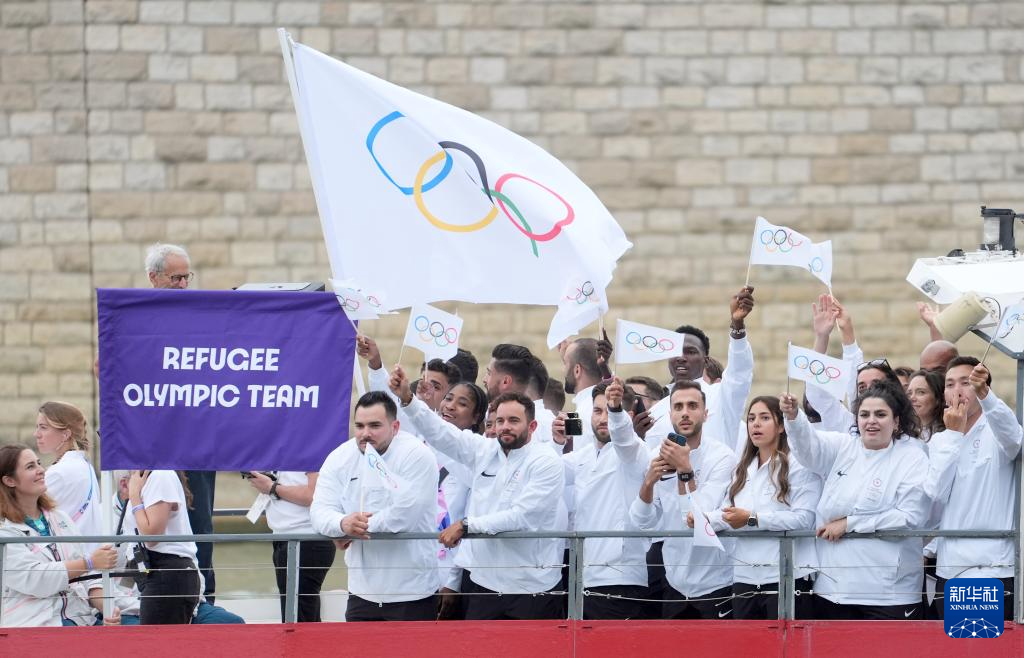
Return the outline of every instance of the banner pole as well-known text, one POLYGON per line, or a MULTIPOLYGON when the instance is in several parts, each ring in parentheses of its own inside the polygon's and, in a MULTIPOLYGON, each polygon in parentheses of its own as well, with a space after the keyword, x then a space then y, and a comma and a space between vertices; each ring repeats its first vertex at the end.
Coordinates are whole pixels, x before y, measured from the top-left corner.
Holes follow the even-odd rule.
POLYGON ((752 260, 748 255, 748 268, 747 268, 745 281, 744 288, 749 287, 750 276, 751 272, 752 264, 752 260))

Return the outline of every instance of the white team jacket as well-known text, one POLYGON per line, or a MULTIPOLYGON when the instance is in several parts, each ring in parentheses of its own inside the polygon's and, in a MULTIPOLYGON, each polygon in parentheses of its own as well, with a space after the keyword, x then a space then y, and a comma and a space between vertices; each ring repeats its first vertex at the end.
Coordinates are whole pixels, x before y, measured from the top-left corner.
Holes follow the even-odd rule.
MULTIPOLYGON (((801 410, 795 421, 785 420, 785 426, 793 454, 806 468, 826 479, 817 509, 817 527, 846 516, 849 532, 868 533, 878 530, 924 528, 931 502, 924 490, 924 480, 928 469, 927 457, 921 449, 905 439, 896 440, 886 449, 870 450, 848 433, 814 430, 801 410)), ((835 603, 881 606, 908 604, 921 601, 923 577, 920 538, 900 539, 843 539, 836 542, 817 539, 818 574, 814 591, 835 603)))
MULTIPOLYGON (((3 567, 3 627, 61 626, 63 617, 83 626, 92 625, 95 621, 94 612, 88 603, 86 585, 82 583, 70 584, 65 562, 83 558, 82 546, 76 543, 30 544, 7 544, 3 567)), ((55 509, 44 513, 54 536, 73 536, 79 534, 75 525, 65 513, 55 509)), ((15 523, 3 518, 0 522, 0 536, 13 537, 39 536, 38 532, 23 523, 15 523)))
POLYGON ((368 522, 371 540, 354 540, 345 552, 349 591, 360 598, 377 603, 386 603, 418 600, 434 594, 439 586, 436 539, 418 540, 372 540, 373 532, 436 532, 438 466, 431 450, 417 438, 400 430, 382 456, 389 472, 400 484, 397 490, 386 487, 381 478, 371 472, 355 438, 347 441, 330 453, 320 470, 310 511, 310 519, 315 532, 331 537, 342 537, 341 521, 348 514, 360 511, 374 513, 368 522))
MULTIPOLYGON (((442 419, 419 400, 414 400, 404 409, 420 434, 436 449, 467 467, 473 473, 467 514, 470 532, 488 534, 512 531, 565 531, 568 523, 563 494, 564 476, 560 459, 548 445, 532 441, 506 455, 499 442, 455 427, 442 419)), ((470 577, 477 585, 493 591, 511 594, 539 593, 552 589, 559 581, 564 539, 480 539, 462 541, 454 562, 470 572, 470 577)))

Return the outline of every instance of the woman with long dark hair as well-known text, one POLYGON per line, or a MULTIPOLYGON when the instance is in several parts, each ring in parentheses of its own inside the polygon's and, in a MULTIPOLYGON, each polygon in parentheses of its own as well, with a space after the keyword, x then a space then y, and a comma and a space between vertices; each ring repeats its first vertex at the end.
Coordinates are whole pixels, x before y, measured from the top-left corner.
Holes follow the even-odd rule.
MULTIPOLYGON (((3 563, 3 626, 29 626, 94 625, 94 609, 102 611, 102 590, 69 582, 96 569, 110 569, 115 566, 117 554, 111 545, 104 545, 87 554, 80 543, 13 543, 6 546, 3 563)), ((56 504, 47 494, 46 478, 40 460, 32 450, 20 445, 7 445, 0 448, 0 536, 12 537, 65 536, 80 534, 69 516, 58 509, 56 504)), ((117 612, 107 623, 119 623, 117 612)))
MULTIPOLYGON (((716 530, 808 530, 814 527, 814 511, 823 486, 821 478, 798 463, 790 453, 783 417, 778 398, 760 395, 752 400, 747 411, 747 440, 721 509, 711 512, 709 518, 716 530)), ((777 617, 779 545, 775 538, 739 538, 734 550, 733 616, 738 619, 773 619, 777 617)), ((806 577, 812 570, 814 551, 813 540, 797 540, 796 562, 797 591, 809 592, 811 583, 806 577)), ((799 617, 810 615, 809 595, 797 598, 799 617)))
POLYGON ((858 424, 851 433, 820 431, 811 427, 794 397, 785 393, 780 401, 793 454, 802 464, 826 480, 817 509, 817 576, 815 583, 815 617, 829 619, 923 619, 922 591, 923 575, 920 538, 886 539, 843 539, 846 532, 869 533, 879 530, 918 529, 926 523, 930 503, 923 486, 928 470, 928 456, 910 439, 920 435, 916 417, 899 383, 875 382, 859 395, 852 406, 858 424))
POLYGON ((944 431, 943 414, 945 408, 944 383, 943 377, 939 373, 922 369, 914 372, 910 377, 907 391, 913 410, 917 416, 921 431, 920 439, 927 443, 934 434, 944 431))
MULTIPOLYGON (((140 624, 189 624, 199 602, 200 582, 196 559, 196 543, 191 541, 147 542, 144 550, 136 544, 136 557, 141 557, 150 571, 138 582, 141 595, 140 624)), ((191 535, 192 531, 187 514, 192 498, 183 474, 170 470, 132 471, 128 484, 128 509, 124 521, 125 534, 158 535, 191 535)))

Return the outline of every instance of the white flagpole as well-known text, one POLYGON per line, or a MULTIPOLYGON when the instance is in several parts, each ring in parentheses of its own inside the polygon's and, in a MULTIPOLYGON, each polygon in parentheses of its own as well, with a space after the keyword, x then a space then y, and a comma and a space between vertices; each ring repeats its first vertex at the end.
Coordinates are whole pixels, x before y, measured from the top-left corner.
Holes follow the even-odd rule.
POLYGON ((354 357, 353 362, 353 373, 358 394, 360 397, 367 392, 360 364, 359 365, 358 346, 357 348, 357 352, 354 357))
MULTIPOLYGON (((278 28, 277 32, 284 61, 284 66, 288 81, 308 169, 313 182, 312 187, 325 240, 329 240, 334 233, 328 222, 327 201, 321 198, 319 190, 320 186, 316 184, 319 173, 311 157, 312 131, 306 124, 299 102, 299 93, 296 76, 293 49, 293 43, 289 34, 284 28, 278 28)), ((338 263, 333 262, 331 254, 332 249, 328 246, 327 252, 332 274, 337 277, 340 271, 337 267, 338 263)))

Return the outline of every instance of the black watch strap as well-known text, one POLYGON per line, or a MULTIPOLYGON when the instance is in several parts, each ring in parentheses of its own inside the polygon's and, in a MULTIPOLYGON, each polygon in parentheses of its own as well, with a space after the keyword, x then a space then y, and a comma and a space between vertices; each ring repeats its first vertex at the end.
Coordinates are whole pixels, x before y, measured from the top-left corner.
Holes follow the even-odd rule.
POLYGON ((678 474, 678 478, 680 481, 687 482, 693 480, 694 474, 691 470, 688 472, 683 472, 678 474))

